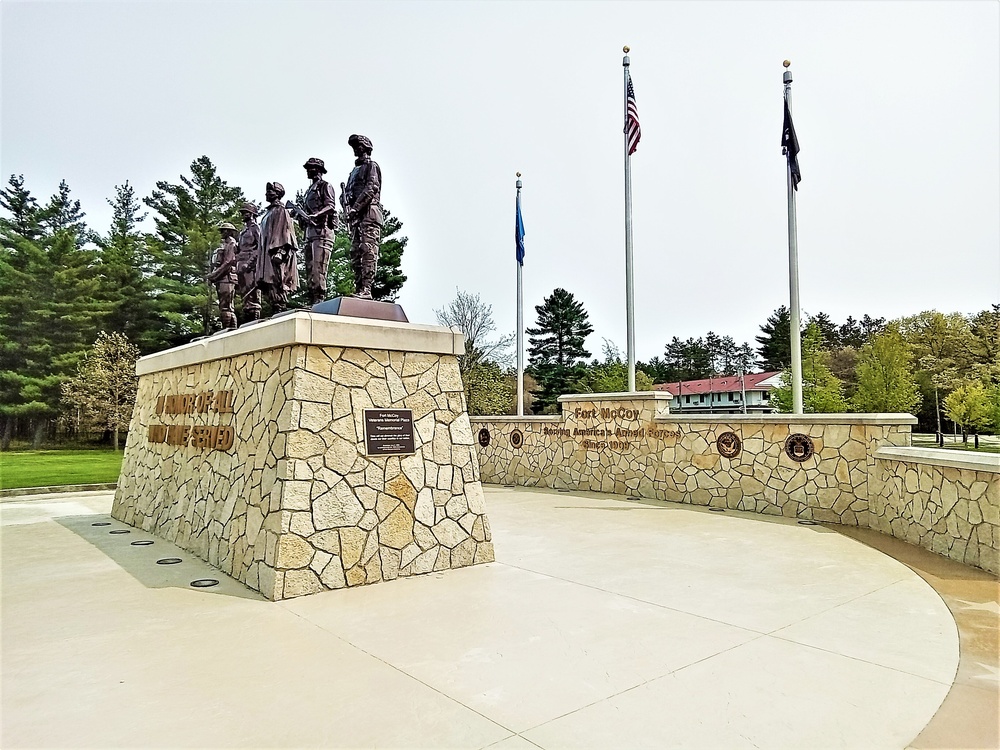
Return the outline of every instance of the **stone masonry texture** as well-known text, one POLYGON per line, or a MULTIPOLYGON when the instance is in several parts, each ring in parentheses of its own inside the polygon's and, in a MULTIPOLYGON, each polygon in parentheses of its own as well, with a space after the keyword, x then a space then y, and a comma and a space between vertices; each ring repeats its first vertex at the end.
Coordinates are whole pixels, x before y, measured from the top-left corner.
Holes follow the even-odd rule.
POLYGON ((472 431, 489 438, 478 446, 483 481, 500 484, 594 491, 872 528, 997 573, 999 474, 876 460, 875 453, 883 446, 910 446, 910 425, 903 415, 846 415, 788 418, 781 415, 718 417, 707 419, 673 414, 649 397, 604 399, 595 394, 590 400, 563 401, 562 417, 475 417, 472 431), (790 434, 808 435, 816 452, 801 463, 793 460, 785 452, 785 442, 790 434), (741 442, 741 451, 731 459, 723 456, 716 445, 720 434, 734 432, 741 442))
POLYGON ((451 355, 296 344, 142 374, 112 516, 171 541, 274 600, 492 561, 494 554, 473 439, 456 358, 451 355), (417 452, 404 456, 367 456, 364 449, 363 410, 367 408, 411 408, 417 452), (228 451, 149 441, 149 427, 156 424, 231 427, 235 436, 228 451), (173 415, 155 412, 158 396, 231 391, 233 411, 173 415))
POLYGON ((958 561, 1000 574, 1000 471, 975 470, 910 461, 876 457, 875 477, 869 518, 871 528, 958 561))

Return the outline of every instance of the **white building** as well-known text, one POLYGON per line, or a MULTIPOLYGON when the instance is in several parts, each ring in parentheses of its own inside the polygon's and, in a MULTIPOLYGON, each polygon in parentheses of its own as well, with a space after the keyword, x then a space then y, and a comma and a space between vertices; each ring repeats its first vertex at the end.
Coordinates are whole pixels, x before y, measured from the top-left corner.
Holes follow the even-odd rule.
POLYGON ((775 409, 770 405, 769 391, 778 384, 780 372, 765 372, 688 381, 658 384, 653 389, 672 393, 673 398, 670 403, 670 411, 674 413, 771 413, 775 409))

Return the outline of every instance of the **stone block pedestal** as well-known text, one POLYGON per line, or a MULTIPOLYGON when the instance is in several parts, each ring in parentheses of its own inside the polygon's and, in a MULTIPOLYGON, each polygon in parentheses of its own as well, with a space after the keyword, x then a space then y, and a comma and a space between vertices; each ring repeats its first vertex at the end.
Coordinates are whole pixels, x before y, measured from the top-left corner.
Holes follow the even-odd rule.
POLYGON ((272 600, 492 561, 493 549, 476 454, 456 356, 465 350, 462 335, 445 328, 298 312, 245 329, 232 331, 141 359, 138 363, 139 387, 112 516, 184 547, 272 600), (399 410, 412 420, 412 453, 389 446, 389 454, 373 455, 365 442, 365 410, 399 410))

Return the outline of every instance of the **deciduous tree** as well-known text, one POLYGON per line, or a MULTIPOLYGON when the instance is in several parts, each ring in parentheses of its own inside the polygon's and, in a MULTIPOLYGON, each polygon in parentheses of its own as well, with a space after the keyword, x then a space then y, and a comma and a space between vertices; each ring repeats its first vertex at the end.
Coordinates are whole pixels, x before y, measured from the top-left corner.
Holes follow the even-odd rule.
MULTIPOLYGON (((822 348, 822 335, 815 325, 809 324, 802 341, 802 378, 803 412, 808 413, 837 413, 847 411, 848 405, 843 395, 843 384, 832 374, 826 361, 828 355, 822 348)), ((771 390, 770 401, 779 412, 790 412, 792 408, 791 375, 788 369, 782 371, 779 386, 771 390)))
POLYGON ((119 450, 119 434, 128 428, 134 406, 138 381, 135 372, 135 364, 140 352, 123 334, 116 332, 108 333, 100 331, 96 340, 79 365, 76 375, 62 384, 62 400, 64 405, 70 409, 78 428, 96 428, 111 431, 114 449, 119 450))
MULTIPOLYGON (((504 398, 497 393, 506 392, 501 365, 509 364, 509 350, 515 339, 515 333, 491 339, 496 329, 491 306, 481 300, 480 296, 457 289, 455 298, 445 307, 435 310, 436 319, 441 325, 459 328, 465 337, 465 353, 459 357, 459 367, 466 393, 466 398, 471 414, 473 408, 491 408, 504 398)), ((477 414, 491 413, 478 411, 477 414)))
POLYGON ((941 433, 941 404, 945 395, 959 384, 962 374, 970 371, 971 361, 972 336, 967 319, 959 313, 945 314, 932 310, 899 319, 898 324, 900 333, 910 346, 919 372, 918 381, 933 406, 930 417, 936 423, 937 431, 941 433))
POLYGON ((922 398, 914 376, 911 349, 899 332, 897 325, 891 325, 881 333, 874 336, 861 348, 856 366, 857 386, 851 402, 857 412, 913 412, 919 405, 922 398))
MULTIPOLYGON (((624 362, 619 349, 615 344, 605 339, 603 346, 603 361, 595 361, 590 364, 582 378, 578 381, 575 390, 581 393, 619 393, 628 391, 628 364, 624 362)), ((653 381, 648 375, 637 368, 635 376, 635 387, 637 391, 648 391, 653 389, 653 381)))
POLYGON ((978 380, 966 380, 956 387, 944 400, 944 409, 950 419, 962 428, 963 438, 967 441, 968 431, 978 432, 990 425, 992 414, 991 404, 989 395, 983 383, 978 380))

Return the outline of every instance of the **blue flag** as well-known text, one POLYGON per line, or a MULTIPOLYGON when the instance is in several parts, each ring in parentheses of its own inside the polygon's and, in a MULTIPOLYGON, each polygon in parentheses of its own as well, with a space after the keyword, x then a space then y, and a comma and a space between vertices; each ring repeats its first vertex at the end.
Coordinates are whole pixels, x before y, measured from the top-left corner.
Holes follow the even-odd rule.
POLYGON ((524 241, 525 231, 521 213, 520 194, 518 193, 516 200, 515 238, 516 246, 516 259, 519 265, 523 266, 523 262, 525 253, 524 241))

